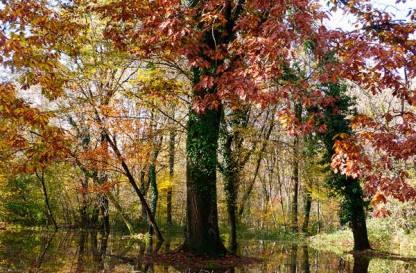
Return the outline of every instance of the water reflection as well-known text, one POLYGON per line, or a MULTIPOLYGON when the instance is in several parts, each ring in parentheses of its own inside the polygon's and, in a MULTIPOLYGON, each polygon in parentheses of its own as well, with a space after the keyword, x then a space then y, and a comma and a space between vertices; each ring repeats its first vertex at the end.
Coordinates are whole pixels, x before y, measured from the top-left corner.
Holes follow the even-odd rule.
POLYGON ((282 272, 293 273, 303 272, 344 273, 387 272, 416 272, 416 263, 364 258, 348 256, 342 257, 327 253, 319 252, 300 244, 286 244, 274 241, 241 241, 239 254, 244 256, 262 258, 261 263, 246 265, 240 265, 234 268, 203 268, 196 266, 181 266, 177 263, 176 267, 168 266, 167 262, 156 261, 150 257, 155 254, 167 253, 178 247, 183 239, 177 238, 168 238, 164 245, 158 244, 152 240, 139 240, 135 238, 111 235, 95 231, 89 232, 67 232, 51 233, 27 232, 0 232, 0 272, 103 272, 194 273, 252 273, 282 272))

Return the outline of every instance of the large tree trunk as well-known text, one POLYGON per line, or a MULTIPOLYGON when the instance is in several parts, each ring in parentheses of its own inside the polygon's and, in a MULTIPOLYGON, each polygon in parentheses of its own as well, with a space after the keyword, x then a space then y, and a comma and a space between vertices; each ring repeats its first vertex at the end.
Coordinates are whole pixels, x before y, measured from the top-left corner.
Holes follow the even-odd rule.
POLYGON ((364 273, 368 272, 368 269, 371 259, 368 257, 363 256, 359 255, 354 255, 354 260, 353 269, 352 273, 364 273))
POLYGON ((362 190, 358 180, 349 177, 346 182, 345 193, 345 197, 346 201, 345 204, 346 208, 345 209, 349 219, 351 228, 353 233, 354 241, 354 250, 362 250, 371 249, 370 244, 368 238, 368 234, 366 224, 366 219, 364 207, 365 205, 364 203, 362 190))
POLYGON ((223 244, 220 237, 218 223, 216 180, 216 170, 218 162, 217 154, 219 131, 221 111, 216 109, 206 109, 205 113, 197 113, 191 109, 189 115, 187 145, 187 205, 186 209, 187 215, 187 229, 183 249, 198 255, 207 255, 212 257, 221 256, 226 253, 226 249, 223 244))

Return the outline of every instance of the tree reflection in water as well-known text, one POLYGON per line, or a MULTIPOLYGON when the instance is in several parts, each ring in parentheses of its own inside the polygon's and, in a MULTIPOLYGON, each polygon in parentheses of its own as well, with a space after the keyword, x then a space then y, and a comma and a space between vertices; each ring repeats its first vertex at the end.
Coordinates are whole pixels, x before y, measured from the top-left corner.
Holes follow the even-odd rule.
POLYGON ((341 257, 334 254, 322 252, 309 248, 303 244, 288 244, 284 242, 270 241, 241 240, 239 254, 246 257, 256 257, 262 259, 259 263, 251 264, 237 264, 235 268, 218 268, 214 262, 207 269, 202 266, 191 266, 182 264, 175 254, 166 255, 163 253, 171 253, 182 243, 182 238, 167 238, 166 243, 161 246, 152 240, 140 240, 135 237, 128 236, 110 235, 96 231, 84 232, 60 232, 54 233, 30 231, 21 231, 17 232, 5 231, 0 233, 0 272, 107 272, 133 272, 194 273, 234 273, 303 272, 338 273, 393 272, 416 272, 416 261, 400 261, 389 259, 372 259, 360 256, 353 257, 348 255, 341 257), (164 260, 159 257, 169 257, 164 260))

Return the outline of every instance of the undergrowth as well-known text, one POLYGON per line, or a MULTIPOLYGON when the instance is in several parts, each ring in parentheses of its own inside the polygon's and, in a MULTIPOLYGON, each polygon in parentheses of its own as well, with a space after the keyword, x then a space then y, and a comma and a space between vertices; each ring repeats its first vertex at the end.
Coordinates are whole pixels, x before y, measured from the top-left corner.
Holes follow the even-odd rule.
MULTIPOLYGON (((375 218, 367 220, 367 224, 370 243, 372 248, 379 251, 383 251, 407 257, 416 257, 416 231, 413 230, 409 232, 397 227, 392 219, 386 218, 375 218)), ((310 246, 316 249, 324 251, 329 251, 341 255, 353 249, 353 236, 351 230, 345 227, 343 227, 338 230, 331 233, 315 235, 309 239, 310 246)))

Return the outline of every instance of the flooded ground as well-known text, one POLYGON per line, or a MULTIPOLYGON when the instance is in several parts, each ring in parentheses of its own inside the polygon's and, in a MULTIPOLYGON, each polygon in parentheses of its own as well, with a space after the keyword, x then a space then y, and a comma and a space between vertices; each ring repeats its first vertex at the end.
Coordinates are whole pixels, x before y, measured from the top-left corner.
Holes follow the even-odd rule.
POLYGON ((118 235, 105 236, 96 232, 63 232, 51 233, 28 231, 13 232, 5 231, 0 234, 0 272, 158 272, 169 273, 178 272, 189 273, 193 272, 204 273, 211 273, 226 272, 230 273, 245 272, 263 273, 272 272, 343 272, 347 273, 384 272, 416 272, 416 262, 379 259, 355 259, 348 255, 341 257, 331 253, 320 252, 303 245, 295 245, 276 241, 246 240, 241 240, 239 254, 245 256, 259 258, 260 262, 246 265, 242 264, 231 268, 217 268, 215 264, 203 268, 186 264, 174 267, 147 259, 152 252, 165 253, 178 247, 181 242, 181 238, 168 238, 162 246, 151 245, 148 239, 141 239, 118 235))

